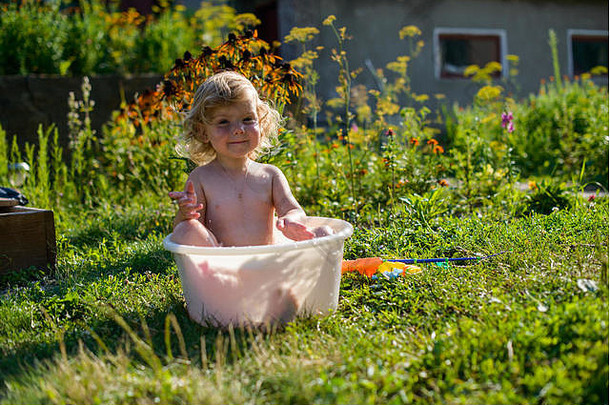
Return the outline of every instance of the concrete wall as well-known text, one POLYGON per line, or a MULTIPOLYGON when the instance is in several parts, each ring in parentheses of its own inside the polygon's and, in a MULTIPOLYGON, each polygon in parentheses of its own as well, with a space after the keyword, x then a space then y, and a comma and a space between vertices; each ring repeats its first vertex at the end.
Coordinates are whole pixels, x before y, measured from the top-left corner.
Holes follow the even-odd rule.
MULTIPOLYGON (((562 75, 568 73, 567 29, 608 30, 608 3, 599 1, 578 1, 454 0, 337 0, 279 0, 281 38, 287 34, 292 26, 317 26, 321 32, 317 44, 325 47, 317 66, 321 76, 319 91, 327 97, 332 96, 338 71, 336 64, 330 61, 329 50, 337 45, 334 36, 329 27, 322 26, 321 22, 331 13, 337 17, 336 26, 346 26, 348 33, 354 37, 346 46, 352 69, 365 68, 356 81, 374 89, 375 84, 373 76, 365 67, 365 62, 368 58, 376 68, 385 68, 387 63, 406 53, 407 42, 398 38, 398 31, 406 25, 417 25, 422 31, 421 39, 426 43, 423 51, 410 66, 410 75, 415 92, 430 94, 443 93, 449 101, 470 102, 478 87, 466 79, 437 79, 434 74, 434 57, 433 34, 435 28, 501 29, 506 31, 507 53, 516 55, 520 57, 518 83, 521 96, 538 90, 541 78, 548 79, 553 73, 551 52, 548 43, 548 31, 552 28, 557 33, 559 57, 562 75)), ((284 47, 282 51, 287 60, 294 57, 294 48, 284 47)), ((607 84, 607 77, 601 82, 607 84)))
MULTIPOLYGON (((60 135, 60 143, 65 146, 68 141, 67 114, 69 110, 68 105, 68 97, 70 92, 74 92, 77 99, 82 99, 81 90, 82 78, 39 76, 0 76, 0 123, 11 141, 13 135, 17 135, 19 144, 23 146, 26 142, 37 143, 37 129, 40 123, 46 127, 54 123, 58 128, 60 135)), ((91 115, 92 125, 100 134, 102 125, 110 119, 113 111, 119 108, 122 100, 131 101, 136 93, 141 93, 148 88, 154 89, 161 80, 161 75, 146 75, 135 77, 107 76, 91 77, 90 81, 92 86, 91 99, 95 101, 94 111, 91 115)))

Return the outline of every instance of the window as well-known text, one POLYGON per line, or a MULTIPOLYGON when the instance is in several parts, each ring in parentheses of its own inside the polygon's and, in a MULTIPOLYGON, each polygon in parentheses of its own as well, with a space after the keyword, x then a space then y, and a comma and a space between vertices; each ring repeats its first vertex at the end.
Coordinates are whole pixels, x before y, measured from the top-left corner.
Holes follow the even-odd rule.
POLYGON ((437 28, 434 32, 435 66, 435 72, 436 78, 465 78, 464 73, 465 69, 471 65, 485 66, 489 62, 495 61, 503 65, 502 73, 497 73, 498 77, 506 74, 508 68, 505 62, 506 48, 506 35, 504 30, 463 29, 447 28, 437 28))
POLYGON ((608 54, 609 50, 608 43, 608 31, 578 30, 568 30, 568 67, 570 76, 579 75, 585 73, 596 73, 596 67, 602 66, 606 68, 606 73, 598 73, 595 75, 607 75, 608 63, 608 54))

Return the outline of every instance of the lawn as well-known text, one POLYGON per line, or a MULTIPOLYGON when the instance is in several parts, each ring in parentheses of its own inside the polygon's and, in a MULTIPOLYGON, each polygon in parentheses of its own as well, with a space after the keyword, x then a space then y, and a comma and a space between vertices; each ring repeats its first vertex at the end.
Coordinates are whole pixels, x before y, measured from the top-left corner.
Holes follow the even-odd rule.
MULTIPOLYGON (((306 48, 318 29, 294 29, 287 41, 298 41, 304 54, 286 66, 249 31, 221 45, 179 60, 156 91, 127 106, 98 134, 90 126, 90 84, 83 79, 82 100, 70 99, 70 146, 64 151, 55 128, 40 128, 38 143, 21 149, 0 128, 0 184, 12 183, 9 164, 25 161, 31 168, 21 189, 35 207, 54 209, 56 225, 58 267, 51 273, 29 268, 0 278, 0 404, 162 403, 249 404, 288 403, 608 404, 608 254, 609 232, 608 167, 608 90, 586 76, 567 81, 558 76, 524 100, 513 100, 492 77, 494 65, 473 69, 479 90, 470 107, 450 106, 433 113, 410 88, 406 57, 400 57, 383 71, 384 91, 358 91, 366 99, 354 100, 351 80, 355 77, 342 50, 350 35, 330 17, 322 24, 336 33, 337 98, 321 102, 316 95, 315 52, 306 48), (176 264, 161 242, 171 231, 174 209, 166 193, 184 187, 186 162, 175 155, 181 120, 175 109, 189 105, 192 91, 208 73, 229 63, 253 80, 288 118, 272 153, 260 158, 283 169, 298 200, 310 215, 343 218, 354 225, 354 234, 345 242, 344 257, 421 258, 492 257, 482 260, 420 265, 424 271, 407 276, 370 278, 353 272, 342 275, 338 310, 324 316, 301 318, 271 330, 205 327, 188 319, 176 264)), ((407 26, 404 34, 421 49, 417 27, 407 26)))
POLYGON ((0 303, 3 395, 2 403, 461 403, 603 403, 608 401, 608 200, 604 198, 567 210, 503 221, 484 216, 438 216, 428 228, 401 212, 388 215, 380 226, 359 226, 346 244, 344 257, 439 257, 507 252, 476 264, 427 265, 423 272, 408 277, 371 279, 358 274, 347 274, 342 277, 338 310, 326 317, 302 318, 271 332, 206 328, 188 320, 176 267, 169 253, 163 250, 161 240, 170 230, 172 205, 152 194, 146 199, 119 207, 102 206, 93 211, 78 213, 58 225, 59 261, 55 275, 28 274, 6 279, 0 303))

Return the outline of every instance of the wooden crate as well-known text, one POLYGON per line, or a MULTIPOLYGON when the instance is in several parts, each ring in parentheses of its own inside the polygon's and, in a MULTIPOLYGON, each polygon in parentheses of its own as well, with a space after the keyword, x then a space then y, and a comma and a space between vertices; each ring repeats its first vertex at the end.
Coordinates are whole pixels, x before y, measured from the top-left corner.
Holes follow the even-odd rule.
POLYGON ((45 270, 54 270, 56 262, 56 242, 53 211, 19 206, 5 207, 0 207, 0 274, 4 274, 33 266, 45 270))

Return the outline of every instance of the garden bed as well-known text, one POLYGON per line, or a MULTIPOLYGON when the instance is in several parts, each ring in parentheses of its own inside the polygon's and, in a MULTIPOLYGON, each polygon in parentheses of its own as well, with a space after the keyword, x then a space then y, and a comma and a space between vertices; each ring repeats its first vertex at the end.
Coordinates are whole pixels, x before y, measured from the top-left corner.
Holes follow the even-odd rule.
MULTIPOLYGON (((36 144, 38 137, 37 131, 40 124, 46 127, 54 125, 59 129, 60 145, 67 146, 69 140, 68 135, 68 121, 67 117, 69 110, 68 101, 69 93, 74 92, 77 99, 82 99, 81 85, 83 81, 82 77, 64 77, 49 75, 30 75, 26 76, 0 76, 0 124, 9 136, 16 135, 21 148, 27 142, 36 144)), ((122 103, 132 102, 135 94, 141 94, 148 89, 154 90, 163 76, 156 73, 130 76, 111 75, 93 76, 89 78, 92 86, 91 98, 95 103, 95 107, 91 114, 91 122, 92 128, 101 134, 102 125, 110 120, 114 111, 118 110, 122 103)))

